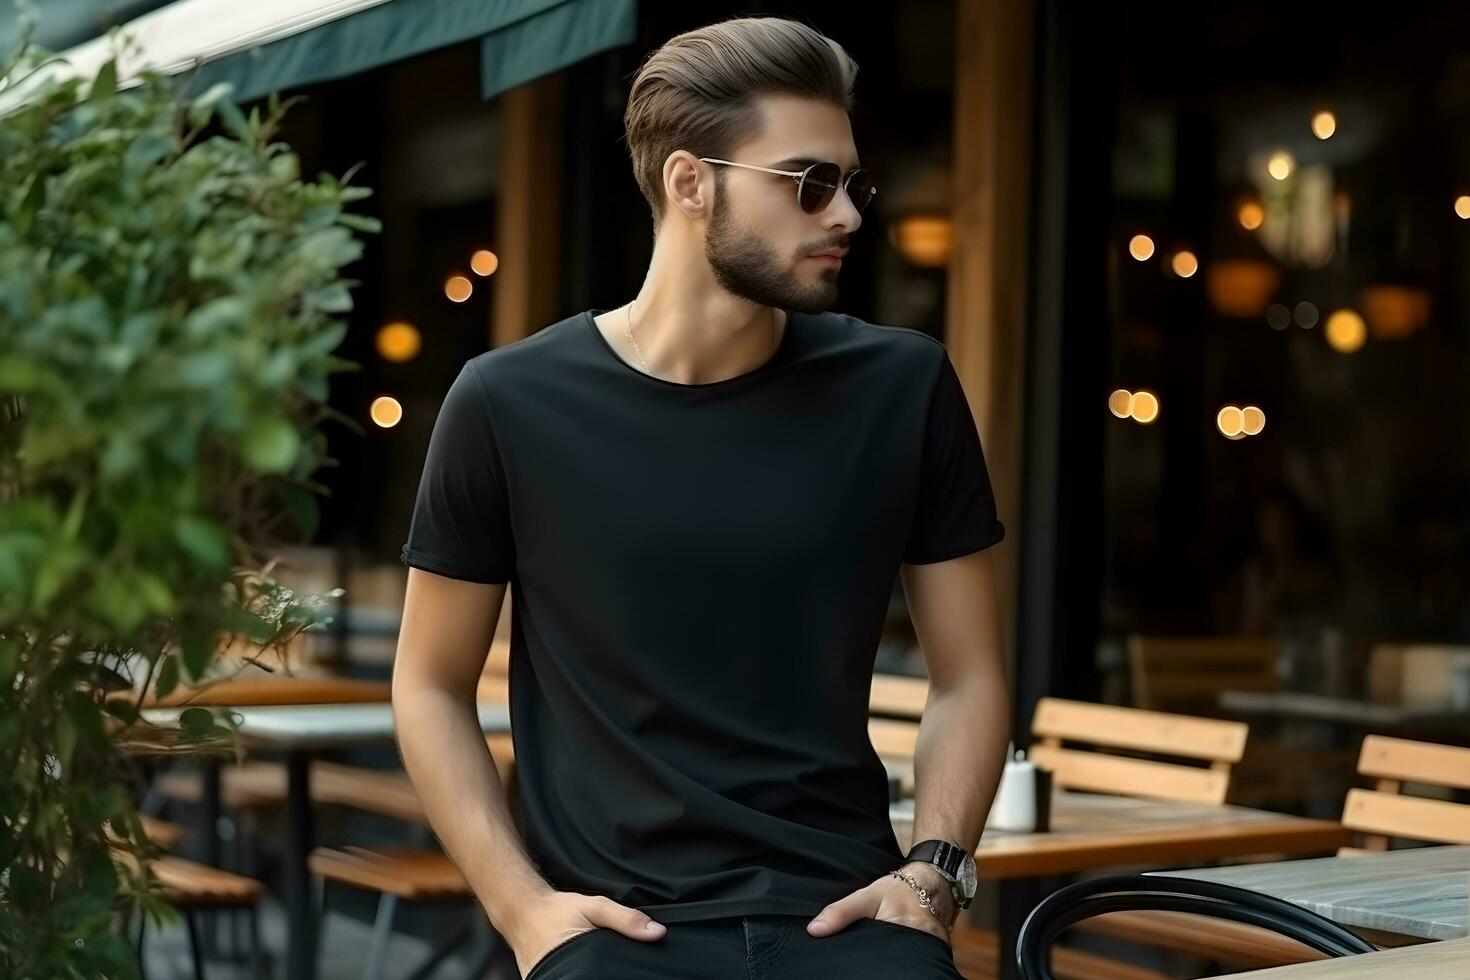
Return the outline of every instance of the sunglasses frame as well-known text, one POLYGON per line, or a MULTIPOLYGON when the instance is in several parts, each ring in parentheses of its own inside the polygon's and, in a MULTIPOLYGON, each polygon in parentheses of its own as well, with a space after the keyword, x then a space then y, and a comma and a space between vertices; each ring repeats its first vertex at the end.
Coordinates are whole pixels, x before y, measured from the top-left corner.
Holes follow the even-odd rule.
MULTIPOLYGON (((818 214, 831 204, 831 199, 813 212, 801 207, 801 192, 807 177, 812 170, 827 163, 837 167, 841 175, 841 166, 826 160, 814 163, 801 171, 787 171, 751 164, 706 157, 700 157, 701 162, 731 166, 759 171, 787 177, 796 181, 798 206, 804 213, 818 214)), ((840 177, 842 189, 846 194, 848 183, 853 175, 859 173, 871 173, 867 168, 857 167, 847 173, 845 177, 840 177)), ((876 195, 879 189, 871 186, 867 201, 860 205, 854 203, 859 213, 863 213, 876 195)))

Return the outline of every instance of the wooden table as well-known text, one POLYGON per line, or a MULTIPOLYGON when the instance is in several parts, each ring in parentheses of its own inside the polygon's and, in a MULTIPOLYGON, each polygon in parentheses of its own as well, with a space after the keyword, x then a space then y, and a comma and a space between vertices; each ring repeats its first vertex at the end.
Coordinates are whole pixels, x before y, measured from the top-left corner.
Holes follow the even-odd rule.
POLYGON ((253 673, 247 676, 235 677, 197 686, 180 686, 164 698, 153 697, 152 692, 143 701, 143 707, 195 706, 206 707, 222 707, 348 703, 387 703, 391 701, 391 683, 383 681, 327 676, 295 675, 275 676, 253 673))
POLYGON ((1226 883, 1286 900, 1346 926, 1418 941, 1460 939, 1470 935, 1470 846, 1433 846, 1354 856, 1290 861, 1199 870, 1154 872, 1158 874, 1226 883))
MULTIPOLYGON (((1070 873, 1113 867, 1201 863, 1220 858, 1269 853, 1309 854, 1332 851, 1349 841, 1349 833, 1338 823, 1230 806, 1209 806, 1056 790, 1053 796, 1050 831, 1039 834, 985 830, 975 856, 980 877, 1000 881, 1001 977, 1015 977, 1014 951, 1021 924, 1042 897, 1037 876, 1070 873)), ((893 803, 889 810, 901 851, 912 845, 913 799, 893 803)))
MULTIPOLYGON (((316 975, 317 927, 311 895, 308 857, 315 843, 309 780, 311 759, 319 751, 394 741, 395 729, 391 703, 380 702, 364 704, 347 703, 240 707, 226 709, 236 725, 241 744, 251 748, 284 753, 287 773, 287 842, 283 861, 284 899, 288 929, 287 975, 290 980, 308 980, 316 975)), ((483 702, 478 707, 480 726, 487 734, 510 731, 509 705, 483 702)), ((183 708, 152 708, 142 712, 147 721, 162 725, 175 723, 183 708)))
POLYGON ((1385 950, 1377 952, 1228 975, 1231 980, 1381 980, 1385 977, 1424 978, 1457 978, 1470 977, 1470 939, 1459 939, 1385 950))
MULTIPOLYGON (((180 685, 163 698, 157 698, 150 689, 142 702, 144 709, 170 707, 228 707, 349 703, 391 703, 391 686, 389 682, 328 675, 272 674, 255 669, 242 671, 239 675, 195 685, 180 685)), ((199 855, 205 864, 218 865, 220 858, 220 844, 216 830, 222 812, 221 799, 220 761, 212 756, 201 760, 201 782, 199 820, 201 843, 199 855)), ((137 692, 118 692, 116 696, 134 698, 137 692)))

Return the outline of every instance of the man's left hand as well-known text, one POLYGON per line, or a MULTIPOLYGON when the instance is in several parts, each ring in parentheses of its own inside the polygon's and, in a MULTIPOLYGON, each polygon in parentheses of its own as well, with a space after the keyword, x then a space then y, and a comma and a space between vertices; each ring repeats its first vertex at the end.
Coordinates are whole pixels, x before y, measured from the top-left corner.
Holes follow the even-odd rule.
POLYGON ((917 893, 905 882, 886 874, 881 878, 827 906, 808 925, 808 934, 818 937, 825 937, 841 931, 858 918, 876 918, 932 933, 948 942, 954 913, 953 900, 948 883, 933 866, 916 862, 904 866, 903 870, 910 874, 926 889, 937 911, 944 917, 943 921, 920 903, 917 893))

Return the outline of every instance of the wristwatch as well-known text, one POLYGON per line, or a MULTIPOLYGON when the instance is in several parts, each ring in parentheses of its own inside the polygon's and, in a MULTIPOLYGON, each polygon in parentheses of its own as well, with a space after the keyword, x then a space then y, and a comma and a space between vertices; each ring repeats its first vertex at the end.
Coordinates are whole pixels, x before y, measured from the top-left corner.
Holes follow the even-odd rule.
POLYGON ((977 889, 977 869, 972 855, 967 849, 942 839, 931 839, 912 845, 906 857, 906 862, 920 862, 932 864, 947 881, 957 907, 964 910, 970 907, 977 889))

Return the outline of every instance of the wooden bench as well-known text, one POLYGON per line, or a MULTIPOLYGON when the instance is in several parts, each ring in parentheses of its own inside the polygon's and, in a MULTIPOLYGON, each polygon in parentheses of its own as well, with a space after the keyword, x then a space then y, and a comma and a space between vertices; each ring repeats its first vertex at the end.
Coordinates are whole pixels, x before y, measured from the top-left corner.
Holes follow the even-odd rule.
POLYGON ((1231 768, 1244 754, 1249 729, 1244 723, 1052 698, 1041 698, 1033 715, 1032 734, 1037 740, 1030 750, 1030 760, 1052 772, 1057 788, 1212 805, 1223 804, 1229 792, 1231 768), (1072 747, 1066 743, 1083 743, 1087 748, 1072 747), (1166 761, 1147 756, 1166 756, 1166 761))
POLYGON ((1470 844, 1470 805, 1442 799, 1404 795, 1404 784, 1418 784, 1450 790, 1470 790, 1470 748, 1372 735, 1364 738, 1359 759, 1358 774, 1376 780, 1373 789, 1357 788, 1348 791, 1341 823, 1361 836, 1361 847, 1344 847, 1338 852, 1345 855, 1360 851, 1386 851, 1394 838, 1434 844, 1470 844))
POLYGON ((409 900, 424 901, 469 899, 474 896, 467 881, 447 855, 420 847, 380 847, 372 849, 350 845, 340 849, 317 847, 309 854, 308 867, 313 874, 345 884, 409 900))

